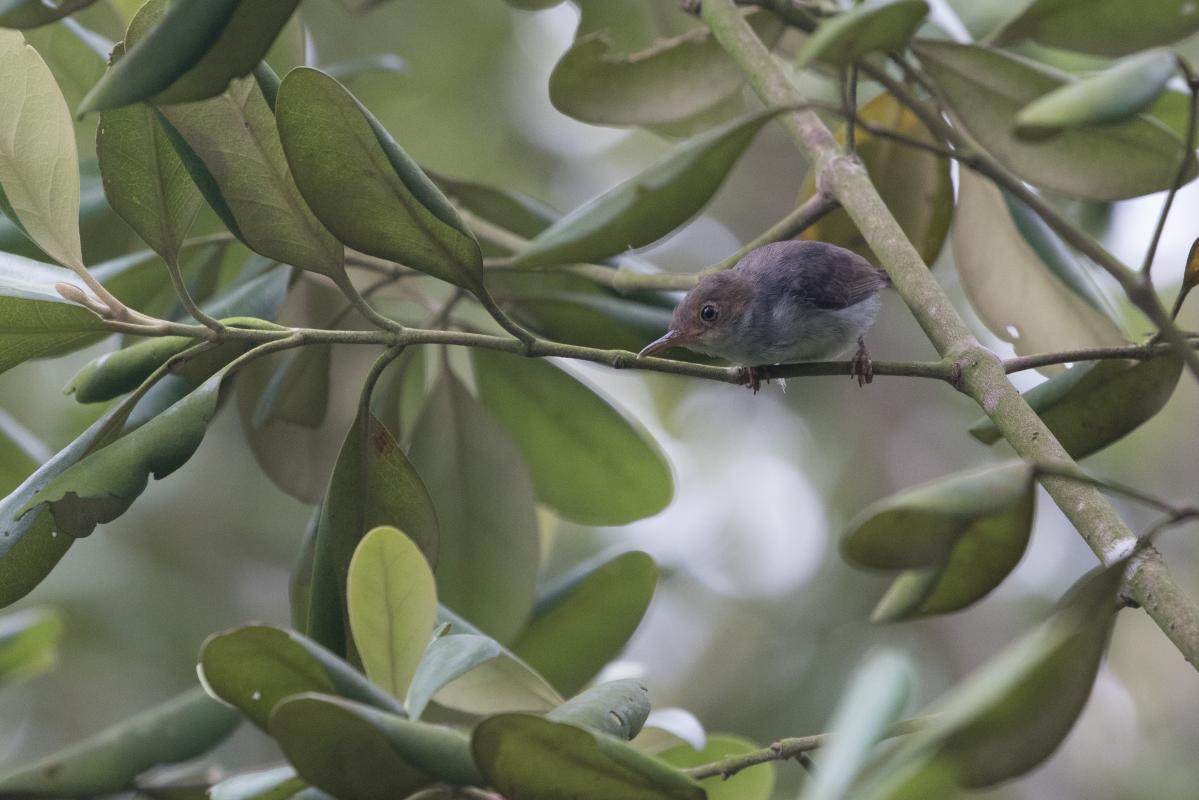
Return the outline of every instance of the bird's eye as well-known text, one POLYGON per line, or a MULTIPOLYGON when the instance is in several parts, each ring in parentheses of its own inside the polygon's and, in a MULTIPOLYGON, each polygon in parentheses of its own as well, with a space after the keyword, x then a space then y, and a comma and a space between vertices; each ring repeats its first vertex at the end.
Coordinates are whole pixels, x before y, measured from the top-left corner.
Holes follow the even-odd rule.
POLYGON ((719 317, 719 310, 713 305, 709 304, 704 306, 701 308, 700 315, 701 319, 706 322, 713 322, 719 317))

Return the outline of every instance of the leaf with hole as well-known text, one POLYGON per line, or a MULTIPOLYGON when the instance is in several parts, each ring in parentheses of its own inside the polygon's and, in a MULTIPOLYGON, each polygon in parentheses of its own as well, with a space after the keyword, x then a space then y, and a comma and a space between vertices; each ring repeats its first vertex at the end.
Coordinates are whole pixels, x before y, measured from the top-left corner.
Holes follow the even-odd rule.
POLYGON ((797 60, 797 67, 803 68, 814 62, 821 62, 838 66, 846 66, 869 54, 880 52, 887 53, 903 51, 929 12, 929 4, 923 0, 866 0, 851 9, 824 21, 809 38, 797 60))
POLYGON ((639 681, 632 679, 624 679, 599 684, 586 690, 548 712, 545 717, 554 722, 565 723, 589 729, 629 742, 640 733, 650 713, 650 702, 647 688, 639 681))

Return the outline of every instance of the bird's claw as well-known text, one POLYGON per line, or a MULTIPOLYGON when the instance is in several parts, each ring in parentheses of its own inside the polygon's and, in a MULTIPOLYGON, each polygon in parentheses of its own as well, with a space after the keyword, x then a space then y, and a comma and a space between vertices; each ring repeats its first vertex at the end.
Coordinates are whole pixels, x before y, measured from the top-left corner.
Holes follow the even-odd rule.
POLYGON ((763 382, 769 382, 769 378, 763 376, 761 367, 747 366, 743 368, 743 384, 749 387, 755 395, 758 393, 763 382))
POLYGON ((851 361, 851 368, 850 373, 851 379, 856 378, 860 387, 873 382, 873 364, 865 345, 863 339, 859 338, 858 343, 858 348, 851 361))

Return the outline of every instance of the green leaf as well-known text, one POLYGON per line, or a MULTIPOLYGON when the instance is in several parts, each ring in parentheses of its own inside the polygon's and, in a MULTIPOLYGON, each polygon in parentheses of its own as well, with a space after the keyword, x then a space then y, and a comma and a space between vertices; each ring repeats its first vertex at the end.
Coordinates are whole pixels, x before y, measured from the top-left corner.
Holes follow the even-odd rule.
POLYGON ((172 357, 177 355, 195 344, 195 340, 187 337, 170 336, 142 341, 127 348, 109 353, 85 365, 69 382, 63 392, 73 395, 79 403, 92 403, 110 400, 135 389, 156 369, 172 357))
POLYGON ((6 109, 9 120, 5 132, 5 146, 0 153, 0 208, 33 241, 56 261, 75 270, 83 269, 79 228, 80 192, 78 158, 70 113, 51 72, 39 54, 27 44, 19 32, 0 29, 0 105, 6 109))
POLYGON ((1096 309, 1092 302, 1057 277, 1021 232, 1001 190, 984 177, 968 171, 961 175, 956 223, 953 236, 955 262, 962 285, 975 311, 990 331, 1003 340, 1012 343, 1017 354, 1028 355, 1056 350, 1127 344, 1127 339, 1110 318, 1096 309))
POLYGON ((280 766, 232 775, 214 784, 208 789, 206 800, 287 800, 308 786, 291 766, 280 766))
POLYGON ((317 694, 307 694, 287 699, 277 707, 271 717, 270 732, 303 779, 343 800, 392 800, 403 797, 439 779, 454 785, 479 785, 482 779, 471 760, 467 735, 451 728, 408 720, 349 701, 317 694))
POLYGON ((1051 91, 1024 107, 1015 118, 1015 130, 1018 135, 1034 139, 1058 133, 1062 130, 1097 125, 1109 125, 1127 121, 1149 108, 1164 90, 1168 81, 1178 69, 1178 58, 1172 51, 1159 49, 1133 55, 1094 75, 1051 91))
POLYGON ((1026 547, 1031 530, 1034 496, 1031 470, 1021 462, 969 472, 908 489, 870 505, 851 523, 840 548, 848 561, 873 569, 904 570, 873 612, 875 621, 890 621, 957 610, 979 600, 997 586, 1018 563, 1026 547))
MULTIPOLYGON (((775 786, 775 772, 773 765, 765 764, 736 773, 727 779, 717 776, 699 781, 709 800, 770 800, 775 786)), ((661 760, 677 768, 682 769, 708 764, 725 757, 741 755, 760 749, 754 742, 740 737, 725 735, 709 736, 705 747, 697 749, 685 744, 674 747, 658 755, 661 760)))
POLYGON ((350 643, 346 607, 347 577, 354 551, 367 532, 382 525, 392 525, 413 540, 430 563, 437 563, 440 541, 438 515, 423 482, 388 431, 371 415, 364 419, 359 416, 347 434, 330 480, 316 534, 307 633, 334 652, 345 653, 350 643))
MULTIPOLYGON (((1108 360, 1079 364, 1026 392, 1024 397, 1074 459, 1079 459, 1099 451, 1122 438, 1150 419, 1163 407, 1172 395, 1181 375, 1182 361, 1177 355, 1168 355, 1146 361, 1108 360)), ((993 444, 1001 437, 989 418, 975 424, 969 431, 974 437, 987 444, 993 444)))
POLYGON ((832 734, 831 744, 822 754, 819 768, 805 786, 800 800, 837 800, 846 796, 852 784, 863 771, 877 744, 888 735, 890 729, 904 711, 915 684, 915 667, 907 657, 895 651, 882 651, 870 655, 856 671, 846 692, 840 701, 829 728, 832 734))
POLYGON ((624 741, 631 741, 642 729, 650 713, 650 702, 647 688, 637 680, 625 679, 603 683, 593 687, 579 694, 547 713, 546 718, 554 722, 565 723, 593 730, 624 741))
POLYGON ((1199 238, 1192 243, 1185 263, 1183 278, 1175 304, 1176 312, 1181 309, 1186 298, 1192 289, 1199 284, 1199 238))
POLYGON ((428 175, 454 205, 468 210, 475 216, 497 225, 524 238, 533 238, 561 216, 558 212, 535 199, 521 193, 472 182, 450 178, 435 172, 428 175))
POLYGON ((195 688, 81 741, 74 745, 0 777, 0 794, 75 797, 109 794, 131 790, 137 777, 153 767, 187 761, 207 752, 230 735, 241 720, 236 711, 208 697, 201 689, 195 688))
POLYGON ((96 2, 96 0, 64 0, 54 5, 49 5, 43 0, 3 0, 0 4, 0 27, 23 29, 33 28, 49 24, 74 13, 96 2))
POLYGON ((235 80, 225 93, 205 101, 159 108, 170 140, 209 203, 234 234, 251 249, 268 258, 338 280, 344 277, 344 247, 324 228, 306 204, 289 169, 277 131, 275 117, 253 77, 235 80))
POLYGON ((18 486, 39 466, 51 457, 51 452, 44 443, 7 412, 0 410, 0 492, 7 494, 18 486))
MULTIPOLYGON (((948 235, 954 212, 954 195, 949 160, 928 151, 917 150, 891 139, 874 136, 859 126, 855 130, 856 151, 866 167, 872 182, 908 238, 917 249, 926 264, 932 265, 940 253, 948 235)), ((862 120, 913 139, 933 144, 939 143, 915 114, 889 94, 884 93, 862 106, 858 114, 862 120)), ((843 209, 838 207, 805 230, 800 238, 834 243, 877 261, 857 226, 843 209)), ((816 192, 816 176, 810 171, 800 193, 806 198, 816 192)), ((837 133, 838 141, 844 142, 845 129, 843 125, 837 133)))
POLYGON ((648 433, 585 383, 547 361, 476 349, 471 352, 480 398, 512 436, 527 462, 539 499, 564 516, 587 525, 621 525, 658 513, 669 503, 674 490, 669 464, 648 433), (536 416, 524 413, 530 408, 542 409, 536 416))
POLYGON ((925 68, 947 96, 953 114, 966 130, 1000 161, 1028 183, 1076 197, 1097 200, 1119 200, 1167 189, 1173 184, 1183 150, 1182 141, 1157 120, 1142 116, 1120 124, 1063 131, 1059 136, 1032 142, 1016 135, 1014 124, 1016 116, 1027 104, 1069 82, 1069 77, 1025 59, 980 46, 921 40, 912 45, 925 68))
POLYGON ((440 637, 430 642, 422 656, 407 692, 404 705, 411 719, 419 719, 435 694, 446 685, 481 665, 498 657, 503 651, 503 647, 489 637, 471 634, 459 634, 440 637))
POLYGON ((533 604, 539 557, 539 545, 533 486, 518 449, 491 413, 474 399, 454 375, 445 372, 435 386, 412 434, 411 460, 429 488, 440 524, 440 552, 435 572, 440 601, 501 642, 511 641, 525 626, 533 604))
POLYGON ((601 261, 611 256, 648 245, 666 236, 701 210, 723 182, 725 177, 760 129, 780 111, 766 110, 738 120, 705 133, 679 146, 642 172, 569 213, 532 240, 515 258, 515 265, 526 268, 540 268, 572 263, 601 261))
POLYGON ((610 661, 618 655, 637 628, 652 598, 659 574, 653 560, 644 552, 632 551, 598 563, 587 563, 565 576, 539 598, 530 623, 513 645, 513 651, 541 673, 562 692, 569 694, 580 690, 610 661))
POLYGON ((637 749, 650 755, 659 755, 680 745, 685 745, 693 750, 699 751, 706 747, 707 735, 703 725, 692 712, 676 707, 652 709, 642 730, 630 743, 637 749))
POLYGON ((59 614, 48 608, 30 608, 0 617, 0 686, 32 677, 53 667, 57 659, 57 648, 62 635, 63 624, 59 614))
POLYGON ((381 527, 370 531, 358 545, 349 566, 347 596, 348 613, 355 644, 367 675, 372 681, 398 699, 405 697, 429 640, 437 618, 437 594, 433 575, 425 556, 413 541, 395 528, 381 527))
POLYGON ((700 785, 682 773, 612 737, 537 717, 518 714, 502 714, 484 720, 475 727, 471 744, 475 759, 487 782, 511 800, 559 800, 564 797, 585 797, 589 800, 702 800, 706 795, 700 785))
POLYGON ((352 667, 318 644, 296 632, 263 625, 250 625, 210 636, 202 645, 199 668, 204 684, 215 696, 237 708, 262 729, 267 730, 271 712, 283 699, 308 692, 335 694, 400 714, 401 706, 352 667))
MULTIPOLYGON (((581 121, 606 125, 659 125, 679 122, 709 109, 737 93, 744 84, 744 77, 707 27, 696 27, 677 37, 659 39, 646 48, 631 52, 618 51, 606 30, 580 36, 556 64, 549 81, 550 100, 559 111, 581 121)), ((758 10, 747 15, 747 21, 768 47, 773 47, 785 29, 778 17, 771 12, 758 10)))
POLYGON ((1187 0, 1145 0, 1131 4, 1124 0, 1033 0, 991 36, 995 44, 1007 44, 1030 39, 1047 46, 1107 56, 1118 56, 1181 40, 1199 29, 1199 15, 1187 0))
POLYGON ((315 429, 324 421, 328 408, 330 389, 330 372, 332 364, 332 347, 328 345, 311 345, 287 354, 283 362, 276 368, 260 398, 253 416, 253 426, 260 428, 279 421, 315 429))
POLYGON ((869 54, 879 52, 889 53, 903 51, 929 12, 928 3, 923 0, 866 0, 847 11, 821 23, 797 58, 797 67, 802 68, 817 61, 840 66, 848 65, 869 54))
POLYGON ((104 182, 104 191, 112 207, 139 236, 169 264, 175 264, 182 244, 200 209, 203 200, 162 126, 157 113, 147 106, 139 104, 102 112, 96 141, 97 155, 104 182))
POLYGON ((280 135, 298 186, 316 215, 342 241, 359 251, 406 265, 478 293, 482 291, 482 256, 477 242, 447 200, 371 114, 340 83, 316 69, 300 68, 288 74, 280 88, 277 109, 280 135))
POLYGON ((89 344, 108 334, 103 321, 90 310, 64 300, 54 288, 56 283, 78 283, 74 273, 17 256, 0 253, 0 353, 0 374, 30 359, 59 355, 89 344))

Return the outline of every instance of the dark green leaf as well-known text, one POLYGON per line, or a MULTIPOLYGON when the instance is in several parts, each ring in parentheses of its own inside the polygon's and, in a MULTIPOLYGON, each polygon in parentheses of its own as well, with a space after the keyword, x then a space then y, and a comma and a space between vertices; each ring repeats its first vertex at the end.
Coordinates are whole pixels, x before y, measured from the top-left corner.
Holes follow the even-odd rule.
POLYGON ((430 177, 455 205, 468 210, 476 216, 501 227, 523 238, 533 238, 561 216, 557 211, 528 196, 518 193, 468 181, 454 179, 431 172, 430 177))
POLYGON ((669 503, 674 489, 669 465, 647 432, 610 404, 591 387, 548 362, 478 349, 471 352, 481 400, 508 430, 524 456, 540 500, 564 516, 590 525, 621 525, 658 513, 669 503), (542 410, 536 415, 525 413, 530 407, 542 410))
POLYGON ((412 719, 419 719, 429 702, 440 689, 479 666, 500 656, 503 651, 503 647, 489 637, 471 634, 459 634, 440 637, 429 643, 422 657, 409 687, 404 705, 412 719))
POLYGON ((1118 56, 1181 40, 1199 29, 1199 15, 1188 0, 1142 0, 1133 4, 1122 0, 1035 0, 1028 4, 991 37, 996 44, 1006 44, 1029 38, 1043 45, 1101 55, 1118 56))
POLYGON ((437 383, 415 428, 410 452, 413 464, 424 479, 436 507, 441 533, 441 546, 436 570, 438 593, 443 603, 500 641, 510 641, 524 628, 533 604, 539 556, 539 544, 533 487, 518 450, 494 416, 471 396, 457 378, 447 372, 437 383))
POLYGON ((109 353, 85 365, 70 381, 64 391, 81 403, 92 403, 110 400, 135 389, 155 370, 169 359, 195 344, 195 340, 187 337, 170 336, 142 341, 130 347, 109 353))
POLYGON ((329 483, 316 535, 309 612, 306 632, 334 652, 345 653, 349 644, 346 611, 346 582, 352 556, 359 542, 368 531, 385 524, 401 530, 415 542, 430 563, 437 563, 440 544, 438 517, 426 486, 387 430, 371 415, 365 419, 358 417, 346 437, 329 483))
MULTIPOLYGON (((608 33, 601 31, 581 36, 557 63, 550 77, 550 99, 559 111, 582 121, 606 125, 653 125, 679 122, 707 110, 738 92, 744 82, 743 75, 706 27, 697 27, 680 36, 658 40, 648 47, 634 52, 617 52, 608 33)), ((783 25, 777 16, 768 11, 756 10, 746 18, 766 45, 772 47, 782 35, 783 25)))
POLYGON ((236 711, 208 697, 202 689, 196 688, 25 767, 0 776, 0 795, 21 794, 57 797, 77 797, 107 794, 131 790, 138 776, 155 766, 190 760, 210 750, 230 735, 240 721, 236 711))
POLYGON ((8 254, 0 254, 0 345, 0 374, 30 359, 62 354, 91 343, 107 334, 103 321, 90 310, 64 300, 54 288, 56 283, 78 284, 78 278, 70 271, 8 254))
POLYGON ((58 20, 90 5, 97 0, 66 0, 54 5, 49 5, 43 0, 1 0, 0 5, 0 27, 8 28, 27 29, 49 24, 58 20))
POLYGON ((332 347, 328 345, 312 345, 286 355, 284 361, 275 370, 259 399, 253 418, 253 426, 260 428, 279 421, 311 428, 318 427, 325 419, 329 402, 332 347))
POLYGON ((566 576, 539 598, 530 623, 513 645, 513 650, 561 691, 568 694, 578 691, 620 652, 638 626, 652 598, 658 575, 653 561, 646 553, 632 551, 599 563, 587 563, 566 576))
POLYGON ((850 64, 871 53, 880 52, 888 53, 902 51, 930 11, 928 3, 923 0, 866 0, 847 11, 821 23, 799 55, 797 66, 802 68, 816 61, 842 66, 850 64))
POLYGON ((1173 184, 1183 150, 1181 140, 1159 122, 1144 115, 1120 124, 1065 131, 1046 140, 1030 141, 1015 135, 1015 116, 1029 103, 1069 82, 1069 77, 1028 60, 984 47, 921 39, 912 46, 926 69, 947 96, 954 116, 983 146, 1020 177, 1038 186, 1085 199, 1120 200, 1166 189, 1173 184))
POLYGON ((0 685, 26 679, 53 667, 57 659, 57 647, 62 634, 63 624, 57 613, 50 609, 42 608, 30 608, 0 617, 0 685))
POLYGON ((547 713, 546 718, 552 721, 587 728, 626 741, 632 740, 642 729, 650 713, 650 702, 647 688, 638 681, 629 679, 600 684, 585 691, 547 713))
POLYGON ((296 632, 263 625, 251 625, 210 636, 201 648, 200 669, 205 684, 214 695, 242 711, 253 722, 266 731, 272 710, 285 698, 307 692, 335 694, 399 714, 401 706, 352 667, 318 644, 296 632))
POLYGON ((401 263, 476 292, 482 291, 482 256, 477 242, 448 201, 375 119, 340 83, 318 70, 303 68, 289 72, 280 89, 277 110, 280 135, 292 170, 305 199, 325 225, 344 243, 365 253, 401 263))
MULTIPOLYGON (((1171 397, 1180 377, 1183 364, 1178 356, 1168 355, 1145 361, 1107 360, 1080 364, 1027 391, 1025 398, 1073 458, 1079 459, 1098 451, 1119 440, 1153 417, 1171 397)), ((992 422, 988 419, 975 424, 969 432, 983 443, 992 444, 1000 438, 992 422)))
POLYGON ((701 800, 707 795, 698 783, 662 762, 638 752, 625 743, 606 735, 537 717, 518 714, 502 714, 485 719, 475 727, 471 745, 475 760, 488 782, 510 800, 560 800, 565 797, 585 797, 591 800, 701 800))
MULTIPOLYGON (((701 786, 706 792, 707 800, 770 800, 775 784, 775 771, 771 765, 765 764, 744 770, 726 779, 718 776, 699 781, 701 786)), ((754 742, 743 738, 726 735, 709 736, 705 748, 696 749, 686 744, 679 745, 659 754, 661 760, 679 769, 705 765, 729 756, 736 756, 760 749, 754 742)))
POLYGON ((719 187, 730 170, 760 129, 779 112, 767 110, 710 131, 683 144, 639 174, 572 211, 536 237, 516 256, 515 265, 527 268, 540 268, 572 263, 601 261, 611 256, 648 245, 667 235, 700 211, 719 187))
POLYGON ((1023 108, 1015 118, 1016 133, 1027 138, 1038 138, 1054 134, 1064 129, 1120 123, 1135 117, 1154 103, 1178 68, 1177 56, 1169 50, 1160 49, 1140 53, 1117 62, 1107 69, 1073 83, 1069 83, 1044 95, 1023 108))

